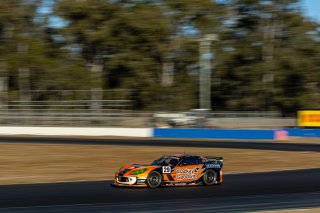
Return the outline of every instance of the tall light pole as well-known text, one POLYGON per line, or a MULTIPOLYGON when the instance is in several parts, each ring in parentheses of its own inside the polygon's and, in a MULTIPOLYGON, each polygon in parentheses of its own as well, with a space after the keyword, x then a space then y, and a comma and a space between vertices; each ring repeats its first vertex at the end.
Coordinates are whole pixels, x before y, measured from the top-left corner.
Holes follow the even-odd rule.
POLYGON ((200 38, 199 51, 200 54, 199 63, 199 108, 204 109, 211 109, 211 70, 212 72, 211 62, 214 58, 214 54, 211 50, 211 44, 213 41, 217 41, 218 39, 216 34, 206 34, 201 40, 200 38))

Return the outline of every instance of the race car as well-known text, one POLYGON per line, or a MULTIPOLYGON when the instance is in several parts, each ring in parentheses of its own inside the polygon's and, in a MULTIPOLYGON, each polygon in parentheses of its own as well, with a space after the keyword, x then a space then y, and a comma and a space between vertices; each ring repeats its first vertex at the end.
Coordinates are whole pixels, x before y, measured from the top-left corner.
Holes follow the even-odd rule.
POLYGON ((115 178, 113 186, 120 186, 143 187, 156 188, 162 186, 176 186, 199 185, 205 185, 209 186, 222 183, 223 179, 222 169, 223 165, 223 158, 221 157, 188 155, 184 154, 174 154, 162 156, 155 160, 150 164, 133 164, 122 166, 115 174, 115 178))

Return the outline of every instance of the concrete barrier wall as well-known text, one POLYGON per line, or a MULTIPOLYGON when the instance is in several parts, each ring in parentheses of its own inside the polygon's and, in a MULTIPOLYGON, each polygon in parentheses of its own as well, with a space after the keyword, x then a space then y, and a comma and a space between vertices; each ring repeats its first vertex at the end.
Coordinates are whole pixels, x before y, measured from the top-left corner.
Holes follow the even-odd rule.
POLYGON ((162 128, 154 128, 156 129, 148 128, 92 128, 70 127, 27 127, 7 126, 5 127, 0 127, 0 135, 37 135, 70 136, 114 136, 137 137, 173 138, 209 138, 222 139, 263 140, 286 140, 287 136, 300 137, 320 137, 320 129, 312 129, 290 128, 275 130, 261 130, 229 129, 184 129, 162 128))
POLYGON ((43 135, 66 136, 116 136, 139 137, 152 137, 152 132, 153 132, 151 128, 95 128, 63 127, 0 127, 0 135, 43 135))
POLYGON ((177 129, 155 128, 153 134, 155 138, 203 138, 226 139, 261 140, 281 140, 286 139, 287 135, 285 131, 281 130, 244 130, 222 129, 177 129))
POLYGON ((288 132, 288 136, 297 137, 320 137, 320 129, 310 129, 294 128, 285 128, 284 130, 288 132))

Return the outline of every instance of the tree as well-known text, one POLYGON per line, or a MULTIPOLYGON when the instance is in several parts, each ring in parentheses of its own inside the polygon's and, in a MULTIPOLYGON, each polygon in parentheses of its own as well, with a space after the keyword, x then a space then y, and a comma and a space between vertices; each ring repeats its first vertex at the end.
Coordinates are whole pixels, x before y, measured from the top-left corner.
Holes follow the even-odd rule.
POLYGON ((56 8, 57 14, 64 18, 69 24, 66 28, 62 29, 62 33, 72 45, 77 45, 80 49, 81 56, 89 63, 101 63, 104 75, 104 88, 128 88, 134 90, 133 96, 136 97, 137 108, 154 109, 161 104, 167 104, 163 99, 173 98, 178 100, 172 102, 169 108, 188 108, 196 106, 196 90, 197 80, 188 78, 189 69, 198 63, 198 43, 196 39, 205 33, 216 32, 219 20, 217 11, 221 11, 221 7, 209 0, 204 1, 194 0, 182 3, 178 1, 128 1, 59 1, 56 8), (182 89, 175 89, 179 87, 192 88, 192 90, 182 89), (183 101, 177 99, 176 96, 185 97, 183 101), (163 92, 158 94, 159 86, 163 92), (169 90, 174 91, 170 96, 169 90), (156 97, 160 95, 162 98, 156 97))
POLYGON ((293 113, 298 108, 308 105, 304 97, 311 95, 307 87, 306 77, 311 73, 302 69, 303 64, 312 64, 313 70, 319 69, 315 63, 314 57, 320 54, 315 48, 309 48, 318 44, 318 42, 310 36, 310 32, 315 32, 317 26, 313 23, 304 19, 299 9, 297 0, 270 1, 250 0, 236 0, 231 2, 228 7, 233 8, 230 14, 228 30, 224 35, 224 42, 227 47, 220 57, 224 63, 218 66, 220 71, 222 81, 219 87, 224 89, 215 88, 219 91, 215 93, 216 99, 223 107, 228 109, 259 110, 280 110, 285 113, 293 113), (307 44, 302 47, 303 41, 307 44))
MULTIPOLYGON (((215 67, 211 78, 213 106, 213 110, 280 110, 291 115, 298 107, 319 107, 319 57, 320 53, 319 25, 303 17, 298 6, 298 0, 231 0, 227 1, 193 0, 187 1, 173 0, 56 0, 51 6, 54 10, 49 15, 39 12, 47 0, 7 0, 2 2, 0 16, 0 90, 5 94, 7 84, 11 95, 25 101, 47 99, 55 95, 44 93, 34 96, 30 95, 30 90, 59 90, 92 89, 92 100, 107 98, 103 93, 102 89, 125 89, 130 91, 135 104, 134 109, 155 110, 185 110, 197 107, 198 97, 199 40, 207 34, 219 34, 219 41, 211 45, 216 57, 213 63, 215 67), (63 18, 65 25, 58 28, 49 25, 52 15, 63 18)), ((4 95, 1 103, 6 103, 4 95)))
POLYGON ((74 79, 86 79, 83 74, 81 66, 70 63, 61 63, 69 53, 65 50, 61 49, 61 39, 57 38, 57 33, 47 25, 47 19, 40 14, 37 10, 41 7, 42 1, 38 0, 18 0, 8 1, 2 1, 1 7, 0 20, 0 55, 3 66, 7 68, 3 73, 4 78, 8 80, 7 84, 9 87, 9 95, 8 99, 16 101, 19 100, 25 104, 32 100, 41 100, 49 98, 42 92, 35 94, 31 94, 31 90, 45 90, 78 89, 83 88, 83 82, 75 83, 74 79))

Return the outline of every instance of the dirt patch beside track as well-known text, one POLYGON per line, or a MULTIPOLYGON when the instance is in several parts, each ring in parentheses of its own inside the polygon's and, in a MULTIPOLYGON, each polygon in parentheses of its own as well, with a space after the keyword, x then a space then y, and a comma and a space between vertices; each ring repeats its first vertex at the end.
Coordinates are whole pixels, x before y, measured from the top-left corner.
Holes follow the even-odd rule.
POLYGON ((320 168, 319 152, 305 152, 271 151, 235 149, 180 147, 165 147, 131 146, 100 145, 50 144, 30 144, 0 143, 0 184, 33 183, 71 181, 94 180, 99 180, 112 179, 114 173, 121 165, 131 163, 151 163, 153 160, 161 155, 173 153, 183 153, 203 155, 216 155, 224 157, 224 173, 260 172, 265 171, 291 169, 316 168, 320 168))

